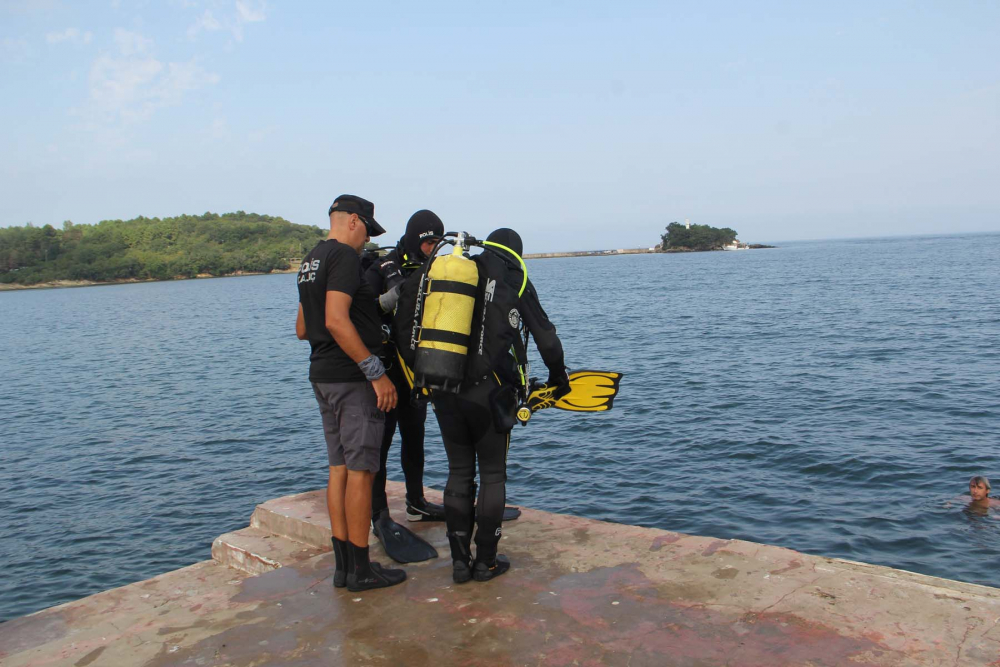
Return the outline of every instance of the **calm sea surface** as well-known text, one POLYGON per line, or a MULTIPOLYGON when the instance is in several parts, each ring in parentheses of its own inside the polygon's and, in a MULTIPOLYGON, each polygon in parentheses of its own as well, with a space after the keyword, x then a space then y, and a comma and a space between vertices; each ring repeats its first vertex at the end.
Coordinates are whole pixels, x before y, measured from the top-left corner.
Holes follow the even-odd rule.
MULTIPOLYGON (((510 454, 508 501, 537 508, 710 536, 746 539, 1000 587, 1000 515, 979 516, 955 501, 972 474, 1000 475, 1000 234, 786 244, 775 250, 540 260, 528 262, 530 275, 562 337, 570 367, 623 370, 622 394, 609 414, 584 415, 546 411, 515 431, 510 454)), ((324 486, 326 462, 319 417, 306 377, 308 346, 294 337, 295 275, 0 293, 0 619, 7 619, 207 559, 215 536, 246 525, 256 502, 324 486)), ((426 481, 438 489, 446 482, 446 463, 436 424, 430 416, 426 481)), ((401 480, 397 457, 391 457, 390 476, 401 480)))

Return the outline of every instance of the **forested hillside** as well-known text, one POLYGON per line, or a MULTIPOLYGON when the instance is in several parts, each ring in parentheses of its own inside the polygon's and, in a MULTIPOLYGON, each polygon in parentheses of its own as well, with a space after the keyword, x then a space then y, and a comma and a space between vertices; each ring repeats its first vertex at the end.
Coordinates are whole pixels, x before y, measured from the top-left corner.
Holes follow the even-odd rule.
POLYGON ((101 282, 134 279, 160 279, 188 278, 203 274, 221 276, 244 272, 268 272, 287 268, 291 259, 303 257, 327 232, 316 227, 293 224, 281 218, 239 211, 220 215, 208 212, 200 216, 182 216, 164 219, 139 217, 132 220, 107 220, 94 225, 75 225, 67 220, 60 231, 50 225, 0 228, 0 283, 34 284, 60 280, 101 282))

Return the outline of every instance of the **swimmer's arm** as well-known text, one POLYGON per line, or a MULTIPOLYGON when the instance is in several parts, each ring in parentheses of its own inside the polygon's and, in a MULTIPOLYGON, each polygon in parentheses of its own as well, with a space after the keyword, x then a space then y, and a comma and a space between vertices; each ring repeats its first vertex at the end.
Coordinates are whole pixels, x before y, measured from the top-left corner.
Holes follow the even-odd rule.
POLYGON ((299 340, 307 340, 307 333, 303 310, 301 303, 298 305, 298 310, 296 322, 296 335, 299 340))
POLYGON ((971 497, 967 495, 959 495, 947 501, 944 506, 946 509, 951 507, 955 504, 959 504, 964 506, 971 502, 971 497))

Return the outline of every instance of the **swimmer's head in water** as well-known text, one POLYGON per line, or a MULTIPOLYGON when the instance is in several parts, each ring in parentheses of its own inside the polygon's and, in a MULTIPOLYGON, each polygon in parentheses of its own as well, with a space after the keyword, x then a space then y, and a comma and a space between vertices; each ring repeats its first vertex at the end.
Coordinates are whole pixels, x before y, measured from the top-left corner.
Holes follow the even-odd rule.
POLYGON ((969 484, 970 494, 974 502, 975 501, 981 501, 986 499, 989 495, 991 487, 989 479, 983 476, 975 476, 970 479, 969 484))

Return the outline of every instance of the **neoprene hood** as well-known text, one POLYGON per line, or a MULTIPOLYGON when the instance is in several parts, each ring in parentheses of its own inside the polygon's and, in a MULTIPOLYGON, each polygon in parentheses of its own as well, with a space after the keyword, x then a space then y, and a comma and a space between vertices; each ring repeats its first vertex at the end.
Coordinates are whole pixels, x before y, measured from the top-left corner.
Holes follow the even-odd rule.
POLYGON ((401 244, 407 256, 422 261, 427 258, 420 250, 420 246, 424 241, 440 239, 444 234, 444 225, 438 216, 430 210, 419 210, 411 216, 407 224, 405 234, 401 240, 401 244))
POLYGON ((487 237, 487 241, 493 242, 507 247, 514 251, 520 257, 523 253, 523 247, 521 238, 516 231, 508 228, 501 228, 494 231, 487 237))

